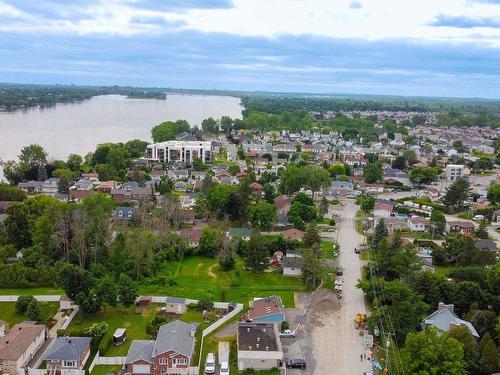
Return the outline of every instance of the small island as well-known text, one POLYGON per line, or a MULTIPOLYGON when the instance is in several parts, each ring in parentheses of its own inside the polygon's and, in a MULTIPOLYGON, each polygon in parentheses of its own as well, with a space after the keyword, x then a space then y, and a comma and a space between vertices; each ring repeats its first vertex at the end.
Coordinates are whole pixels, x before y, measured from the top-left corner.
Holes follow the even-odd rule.
POLYGON ((127 94, 127 99, 149 99, 166 100, 166 94, 162 92, 158 92, 140 91, 133 91, 128 93, 127 94))

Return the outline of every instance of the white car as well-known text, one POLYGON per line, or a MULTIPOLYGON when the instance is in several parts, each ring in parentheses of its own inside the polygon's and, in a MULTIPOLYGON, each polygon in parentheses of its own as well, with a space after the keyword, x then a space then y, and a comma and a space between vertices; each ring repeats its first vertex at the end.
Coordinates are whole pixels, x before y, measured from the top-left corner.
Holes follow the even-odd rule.
POLYGON ((293 338, 295 335, 293 331, 289 329, 287 329, 280 332, 280 337, 283 338, 293 338))
POLYGON ((229 375, 229 366, 228 362, 222 362, 220 366, 220 375, 229 375))
POLYGON ((473 221, 480 221, 484 220, 484 215, 476 215, 473 217, 473 221))
POLYGON ((208 353, 207 356, 205 364, 205 374, 215 374, 215 368, 216 366, 215 361, 215 357, 214 353, 208 353))

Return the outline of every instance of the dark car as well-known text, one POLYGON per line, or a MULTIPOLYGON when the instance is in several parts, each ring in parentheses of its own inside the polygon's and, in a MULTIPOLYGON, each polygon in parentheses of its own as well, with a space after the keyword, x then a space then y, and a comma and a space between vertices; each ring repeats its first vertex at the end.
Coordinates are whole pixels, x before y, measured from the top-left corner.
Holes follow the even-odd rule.
POLYGON ((305 360, 301 359, 291 359, 286 362, 286 367, 289 368, 295 368, 304 369, 306 368, 306 364, 305 360))
POLYGON ((354 250, 355 254, 360 254, 361 250, 359 248, 355 248, 354 250))
POLYGON ((339 266, 337 266, 336 269, 336 275, 338 276, 342 276, 343 274, 343 267, 339 266))

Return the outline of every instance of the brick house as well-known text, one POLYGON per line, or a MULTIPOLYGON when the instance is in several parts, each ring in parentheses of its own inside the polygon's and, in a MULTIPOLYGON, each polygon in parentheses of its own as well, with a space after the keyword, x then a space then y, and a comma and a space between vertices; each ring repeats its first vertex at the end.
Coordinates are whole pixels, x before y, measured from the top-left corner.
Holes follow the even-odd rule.
POLYGON ((142 374, 161 375, 165 374, 176 375, 184 375, 188 374, 190 364, 194 353, 195 343, 195 335, 198 323, 186 323, 179 320, 175 320, 160 327, 156 340, 133 340, 127 355, 125 362, 125 374, 142 374))

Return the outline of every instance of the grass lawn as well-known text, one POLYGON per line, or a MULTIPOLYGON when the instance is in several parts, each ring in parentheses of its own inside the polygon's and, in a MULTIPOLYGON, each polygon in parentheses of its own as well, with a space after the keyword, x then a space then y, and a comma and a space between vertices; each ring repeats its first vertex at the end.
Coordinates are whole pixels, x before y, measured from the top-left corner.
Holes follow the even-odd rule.
POLYGON ((0 295, 61 295, 65 293, 62 289, 50 287, 41 287, 39 288, 29 288, 25 289, 7 288, 0 288, 0 295))
MULTIPOLYGON (((11 328, 15 324, 16 324, 25 320, 29 320, 29 318, 22 314, 17 313, 15 309, 15 303, 11 302, 0 302, 0 319, 6 321, 11 328)), ((59 302, 40 302, 42 318, 41 323, 47 324, 50 319, 55 315, 58 310, 59 306, 59 302)))
POLYGON ((109 373, 119 373, 122 367, 121 365, 96 365, 93 370, 91 374, 94 375, 106 375, 109 373))
POLYGON ((436 274, 441 274, 439 275, 447 276, 448 273, 456 267, 453 265, 446 265, 444 266, 435 266, 435 270, 436 274))
MULTIPOLYGON (((143 309, 142 314, 135 314, 136 307, 133 306, 126 309, 122 306, 112 307, 107 307, 96 314, 91 314, 87 315, 81 312, 77 314, 66 331, 67 335, 79 335, 81 331, 96 322, 106 321, 108 325, 108 330, 102 342, 110 339, 117 328, 127 328, 127 340, 122 346, 116 346, 110 345, 106 352, 100 354, 107 356, 126 356, 132 340, 139 339, 152 339, 146 332, 146 327, 159 312, 160 304, 152 304, 148 307, 143 309)), ((200 311, 189 310, 178 319, 187 322, 202 322, 202 316, 200 311)), ((202 323, 200 326, 200 331, 206 328, 207 324, 202 323)))
POLYGON ((209 290, 214 291, 214 300, 219 301, 233 301, 244 303, 255 297, 263 297, 275 294, 280 295, 286 307, 294 307, 294 291, 303 291, 302 281, 298 278, 287 278, 277 272, 256 274, 246 271, 243 259, 238 259, 235 270, 227 272, 221 270, 217 260, 198 256, 186 257, 182 262, 171 262, 163 265, 161 272, 167 279, 174 280, 177 285, 160 284, 158 279, 149 280, 140 286, 140 295, 167 295, 200 299, 209 290))
POLYGON ((333 252, 333 250, 334 242, 330 241, 322 240, 321 243, 321 257, 327 259, 334 259, 336 258, 333 252))

